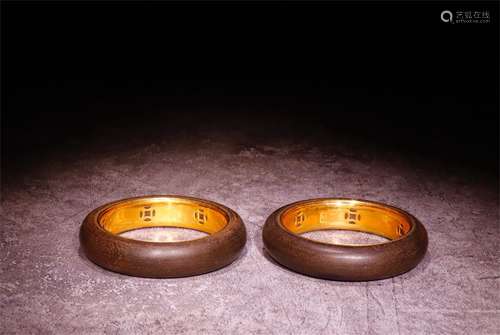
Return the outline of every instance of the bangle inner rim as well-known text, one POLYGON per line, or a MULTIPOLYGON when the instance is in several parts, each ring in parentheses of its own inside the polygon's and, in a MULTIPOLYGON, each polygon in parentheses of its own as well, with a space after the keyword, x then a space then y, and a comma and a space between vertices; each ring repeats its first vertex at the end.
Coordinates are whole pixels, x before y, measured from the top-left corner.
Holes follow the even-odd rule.
POLYGON ((229 221, 227 214, 222 210, 210 204, 187 199, 171 197, 156 197, 154 198, 143 198, 135 199, 122 203, 118 203, 108 208, 99 216, 98 221, 101 226, 110 233, 118 234, 137 229, 156 227, 175 227, 192 229, 204 232, 210 234, 216 233, 225 227, 229 221))
POLYGON ((407 234, 412 227, 412 223, 409 217, 403 213, 395 209, 374 203, 356 200, 342 200, 320 200, 309 203, 299 204, 284 211, 281 215, 281 224, 289 231, 295 234, 300 234, 312 231, 333 229, 348 230, 370 233, 387 238, 391 240, 397 239, 407 234))

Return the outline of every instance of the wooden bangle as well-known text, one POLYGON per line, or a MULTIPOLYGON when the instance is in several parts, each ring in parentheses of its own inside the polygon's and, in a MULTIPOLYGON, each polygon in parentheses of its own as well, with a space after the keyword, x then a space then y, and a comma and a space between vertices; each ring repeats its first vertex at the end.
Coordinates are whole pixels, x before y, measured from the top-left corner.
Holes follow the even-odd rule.
POLYGON ((319 278, 348 281, 362 281, 375 280, 392 277, 408 271, 415 267, 425 255, 428 243, 427 233, 423 225, 412 215, 400 209, 380 203, 364 200, 323 198, 300 201, 283 207, 275 211, 267 220, 263 229, 263 241, 266 250, 277 262, 297 272, 319 278), (366 245, 340 245, 318 242, 299 235, 306 232, 327 229, 339 229, 366 232, 385 237, 392 241, 385 243, 366 245))
POLYGON ((159 278, 192 276, 216 270, 233 262, 240 254, 246 242, 246 231, 240 216, 229 208, 211 201, 184 196, 163 195, 131 198, 106 204, 90 212, 82 223, 80 231, 80 241, 83 251, 90 260, 100 266, 109 270, 133 276, 159 278), (192 240, 176 242, 149 242, 131 239, 118 235, 124 232, 145 227, 175 227, 188 228, 206 232, 209 236, 192 240))

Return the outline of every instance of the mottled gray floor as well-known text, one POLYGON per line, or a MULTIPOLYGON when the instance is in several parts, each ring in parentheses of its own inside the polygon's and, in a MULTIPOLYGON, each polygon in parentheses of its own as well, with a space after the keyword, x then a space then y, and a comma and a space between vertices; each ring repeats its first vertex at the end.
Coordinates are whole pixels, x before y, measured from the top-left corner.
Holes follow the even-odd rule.
POLYGON ((66 144, 66 149, 43 157, 19 178, 7 179, 2 188, 0 239, 0 333, 81 334, 143 334, 147 333, 204 334, 500 334, 500 268, 498 198, 496 181, 414 157, 407 157, 371 146, 369 151, 361 145, 332 140, 323 146, 303 136, 301 140, 256 138, 227 129, 223 132, 201 129, 195 134, 190 131, 172 136, 156 133, 147 139, 132 135, 128 140, 110 141, 109 134, 92 134, 92 140, 76 140, 66 144), (249 239, 242 257, 226 268, 209 274, 188 278, 159 280, 128 277, 103 270, 87 260, 79 249, 78 229, 85 215, 97 206, 113 200, 145 194, 182 194, 210 199, 231 207, 240 214, 246 225, 249 239), (412 271, 396 278, 366 283, 335 282, 311 278, 290 271, 272 262, 262 251, 261 229, 267 216, 278 207, 296 200, 325 196, 354 197, 386 202, 408 210, 423 222, 429 233, 429 251, 422 263, 412 271))

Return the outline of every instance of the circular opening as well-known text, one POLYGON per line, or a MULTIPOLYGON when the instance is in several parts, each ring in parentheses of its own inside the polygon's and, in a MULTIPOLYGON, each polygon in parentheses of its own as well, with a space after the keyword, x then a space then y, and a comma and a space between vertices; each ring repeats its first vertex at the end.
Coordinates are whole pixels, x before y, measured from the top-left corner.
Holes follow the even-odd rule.
POLYGON ((382 243, 399 238, 407 234, 411 228, 411 222, 408 216, 403 213, 392 208, 369 202, 354 200, 320 200, 297 205, 287 209, 281 216, 281 222, 284 228, 295 234, 303 235, 304 237, 316 240, 328 240, 335 244, 335 240, 358 240, 362 243, 343 242, 337 244, 365 244, 382 243), (322 231, 316 234, 310 232, 322 231), (352 231, 347 233, 341 231, 352 231))
POLYGON ((301 236, 315 241, 331 244, 344 245, 368 245, 385 243, 391 240, 384 237, 377 235, 364 232, 347 230, 341 230, 334 229, 330 230, 322 230, 312 231, 301 234, 301 236))
POLYGON ((192 240, 202 238, 207 236, 210 234, 197 230, 184 228, 168 227, 153 227, 149 228, 143 228, 127 231, 119 235, 126 238, 149 242, 178 242, 192 240))
POLYGON ((197 238, 218 232, 226 226, 229 220, 225 212, 211 204, 184 198, 156 197, 140 198, 116 204, 105 210, 98 218, 99 224, 108 232, 125 237, 143 240, 157 240, 161 243, 161 239, 178 239, 185 240, 194 238, 185 238, 193 232, 185 232, 191 230, 197 231, 197 238), (181 228, 184 232, 180 233, 181 228), (154 228, 156 230, 148 230, 154 228))

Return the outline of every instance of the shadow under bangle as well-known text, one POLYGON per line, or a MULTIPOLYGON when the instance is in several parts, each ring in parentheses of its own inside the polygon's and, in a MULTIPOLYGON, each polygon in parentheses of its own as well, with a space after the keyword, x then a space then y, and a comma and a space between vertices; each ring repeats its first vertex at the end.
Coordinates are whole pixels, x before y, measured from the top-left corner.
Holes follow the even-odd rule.
POLYGON ((428 243, 427 233, 423 225, 412 215, 398 208, 384 204, 365 200, 322 198, 301 201, 287 205, 275 211, 267 220, 263 229, 263 241, 266 250, 277 262, 295 271, 314 277, 347 281, 364 281, 388 278, 407 272, 416 266, 425 255, 428 243), (324 243, 300 236, 301 233, 328 229, 336 229, 360 231, 374 234, 391 239, 386 243, 363 245, 340 245, 324 243))
POLYGON ((242 221, 238 214, 229 208, 211 201, 183 196, 162 195, 138 197, 121 200, 104 205, 90 212, 82 223, 80 231, 80 241, 83 251, 90 260, 100 266, 112 271, 134 276, 158 278, 192 276, 216 270, 230 264, 239 256, 246 242, 246 231, 242 221), (192 229, 208 233, 209 236, 192 240, 173 242, 149 242, 126 238, 118 235, 124 232, 147 227, 176 227, 192 229))

